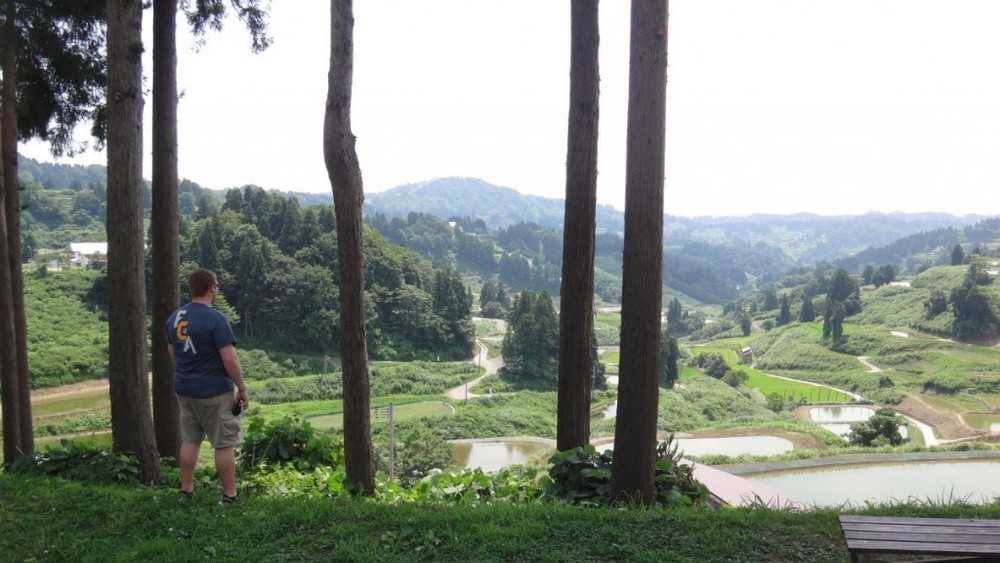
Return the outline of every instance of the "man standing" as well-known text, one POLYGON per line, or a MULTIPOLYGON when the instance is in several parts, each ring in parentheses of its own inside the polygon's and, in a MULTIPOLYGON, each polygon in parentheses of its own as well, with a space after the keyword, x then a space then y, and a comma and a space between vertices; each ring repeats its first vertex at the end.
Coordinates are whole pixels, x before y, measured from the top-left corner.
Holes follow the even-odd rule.
POLYGON ((181 418, 181 443, 179 455, 181 474, 180 493, 186 495, 193 494, 193 475, 202 441, 207 437, 215 451, 215 466, 222 485, 221 505, 237 500, 235 481, 235 447, 242 439, 242 430, 238 411, 246 408, 249 399, 240 363, 235 350, 236 340, 227 318, 212 306, 220 288, 214 272, 200 268, 189 275, 188 282, 192 299, 171 315, 166 326, 168 353, 174 361, 174 389, 179 403, 181 418), (237 391, 234 403, 234 383, 237 391))

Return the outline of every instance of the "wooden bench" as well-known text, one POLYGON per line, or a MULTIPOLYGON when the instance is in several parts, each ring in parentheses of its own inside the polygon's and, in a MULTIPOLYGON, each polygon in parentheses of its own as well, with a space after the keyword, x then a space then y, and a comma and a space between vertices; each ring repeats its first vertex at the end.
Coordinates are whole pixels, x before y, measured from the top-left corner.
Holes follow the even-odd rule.
POLYGON ((1000 520, 951 519, 937 518, 885 517, 840 515, 839 520, 843 530, 852 562, 866 561, 871 553, 949 556, 949 559, 938 559, 934 561, 1000 561, 1000 520))

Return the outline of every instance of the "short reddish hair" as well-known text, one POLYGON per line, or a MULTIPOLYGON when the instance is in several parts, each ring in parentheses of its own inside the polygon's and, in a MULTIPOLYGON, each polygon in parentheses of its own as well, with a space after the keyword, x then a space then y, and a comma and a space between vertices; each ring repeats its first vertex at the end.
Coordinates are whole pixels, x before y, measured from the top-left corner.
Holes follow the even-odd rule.
POLYGON ((188 276, 188 283, 192 297, 199 298, 205 296, 217 282, 217 278, 215 273, 206 269, 197 269, 188 276))

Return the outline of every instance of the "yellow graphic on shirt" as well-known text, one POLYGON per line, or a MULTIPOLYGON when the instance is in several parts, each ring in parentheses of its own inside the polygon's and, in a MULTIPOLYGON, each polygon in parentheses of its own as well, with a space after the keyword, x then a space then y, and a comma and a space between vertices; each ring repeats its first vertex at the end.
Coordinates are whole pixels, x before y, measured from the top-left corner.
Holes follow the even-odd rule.
POLYGON ((197 353, 192 339, 188 338, 187 331, 188 321, 182 320, 187 311, 182 309, 177 312, 174 325, 175 335, 179 341, 184 342, 184 346, 181 352, 188 352, 197 353))

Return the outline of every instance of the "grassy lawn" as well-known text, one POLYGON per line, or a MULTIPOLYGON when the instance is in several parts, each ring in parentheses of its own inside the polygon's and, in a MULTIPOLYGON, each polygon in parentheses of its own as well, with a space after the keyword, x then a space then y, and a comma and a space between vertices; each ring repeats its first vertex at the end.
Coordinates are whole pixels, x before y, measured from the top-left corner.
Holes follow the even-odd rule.
MULTIPOLYGON (((172 489, 83 485, 56 479, 0 476, 0 549, 10 561, 306 561, 561 561, 674 561, 729 562, 737 561, 842 562, 849 558, 837 520, 838 510, 791 511, 763 509, 583 509, 559 503, 463 505, 388 504, 370 500, 245 497, 236 505, 216 506, 216 493, 202 490, 193 498, 181 499, 172 489)), ((888 515, 994 519, 1000 517, 1000 504, 981 506, 913 504, 855 509, 849 512, 888 515)))

